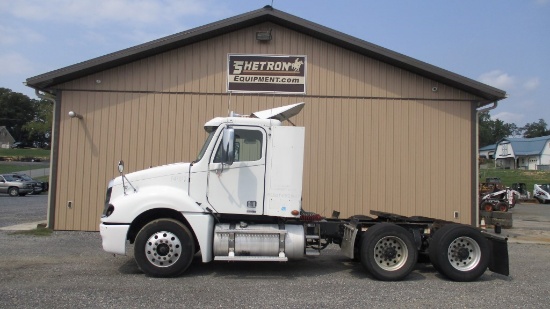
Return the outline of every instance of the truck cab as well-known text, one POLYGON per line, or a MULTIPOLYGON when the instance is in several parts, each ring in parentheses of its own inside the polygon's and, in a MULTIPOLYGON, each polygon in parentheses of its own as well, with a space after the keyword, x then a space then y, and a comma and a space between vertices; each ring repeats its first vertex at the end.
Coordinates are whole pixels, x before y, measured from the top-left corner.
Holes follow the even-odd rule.
MULTIPOLYGON (((265 223, 255 226, 257 235, 263 229, 272 230, 280 218, 299 218, 301 210, 301 194, 305 131, 303 127, 283 126, 282 121, 299 113, 305 103, 297 104, 258 112, 246 117, 234 114, 210 120, 204 126, 208 136, 196 160, 190 163, 176 163, 123 175, 123 161, 120 165, 121 176, 109 182, 100 228, 105 251, 117 254, 125 254, 126 241, 134 242, 143 228, 155 218, 170 218, 184 224, 193 238, 196 251, 200 250, 204 263, 213 260, 215 220, 220 224, 227 222, 227 226, 219 224, 218 228, 231 229, 231 222, 240 222, 244 220, 265 223)), ((289 254, 280 254, 277 244, 275 257, 285 260, 289 254)), ((220 258, 232 256, 229 251, 220 258)))

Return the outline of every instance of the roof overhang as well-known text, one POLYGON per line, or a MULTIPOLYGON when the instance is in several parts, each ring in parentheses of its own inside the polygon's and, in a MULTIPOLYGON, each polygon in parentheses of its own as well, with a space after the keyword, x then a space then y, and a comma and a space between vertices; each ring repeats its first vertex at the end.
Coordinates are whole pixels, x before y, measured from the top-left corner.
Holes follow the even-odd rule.
POLYGON ((406 70, 475 95, 483 99, 478 107, 506 98, 506 92, 479 82, 415 59, 343 33, 266 6, 264 8, 219 21, 162 38, 56 70, 33 77, 27 79, 27 86, 44 91, 54 89, 56 85, 91 74, 112 68, 181 47, 265 22, 271 22, 336 45, 349 50, 406 70))

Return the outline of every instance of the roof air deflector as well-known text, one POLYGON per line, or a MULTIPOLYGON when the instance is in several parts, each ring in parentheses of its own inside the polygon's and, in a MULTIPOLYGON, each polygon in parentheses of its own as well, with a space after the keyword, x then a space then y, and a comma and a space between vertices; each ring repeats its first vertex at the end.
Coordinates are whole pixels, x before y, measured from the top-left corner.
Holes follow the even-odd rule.
POLYGON ((270 109, 265 110, 252 113, 251 117, 254 117, 262 119, 275 119, 281 121, 288 120, 292 117, 296 115, 301 111, 305 104, 305 102, 300 102, 302 103, 298 103, 281 107, 270 109))

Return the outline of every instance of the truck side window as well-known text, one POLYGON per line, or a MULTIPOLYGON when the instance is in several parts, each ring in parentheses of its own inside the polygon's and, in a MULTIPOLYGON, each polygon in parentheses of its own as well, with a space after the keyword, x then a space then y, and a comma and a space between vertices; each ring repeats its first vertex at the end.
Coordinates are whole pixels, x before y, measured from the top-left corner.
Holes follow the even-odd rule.
MULTIPOLYGON (((235 143, 234 147, 235 155, 235 162, 254 161, 260 160, 262 156, 263 135, 261 131, 255 130, 235 129, 235 143)), ((213 162, 216 163, 221 163, 221 148, 218 144, 218 148, 213 162)))

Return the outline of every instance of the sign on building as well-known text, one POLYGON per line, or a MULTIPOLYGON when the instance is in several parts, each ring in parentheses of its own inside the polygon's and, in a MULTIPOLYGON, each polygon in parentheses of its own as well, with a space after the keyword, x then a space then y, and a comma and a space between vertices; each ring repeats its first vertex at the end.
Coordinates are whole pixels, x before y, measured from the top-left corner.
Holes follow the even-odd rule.
POLYGON ((227 88, 228 92, 270 92, 283 93, 306 94, 306 55, 258 55, 228 54, 228 83, 227 88))

